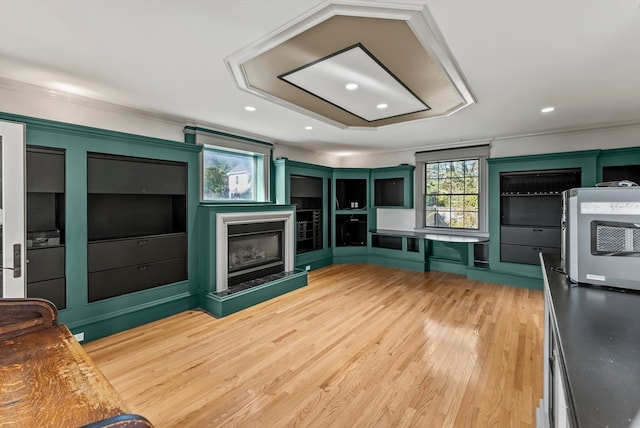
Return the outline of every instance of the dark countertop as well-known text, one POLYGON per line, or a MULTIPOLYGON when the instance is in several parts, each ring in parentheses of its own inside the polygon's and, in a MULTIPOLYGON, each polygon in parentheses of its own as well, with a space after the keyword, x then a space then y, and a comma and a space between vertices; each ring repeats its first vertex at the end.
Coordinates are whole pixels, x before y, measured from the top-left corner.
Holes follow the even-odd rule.
POLYGON ((573 411, 579 427, 629 427, 640 409, 640 293, 615 289, 608 289, 572 284, 560 270, 560 257, 543 254, 543 263, 548 283, 545 287, 545 298, 549 299, 552 321, 558 334, 559 349, 566 371, 568 401, 573 404, 573 411))
POLYGON ((481 242, 485 242, 490 239, 487 237, 467 236, 447 234, 437 234, 419 231, 394 230, 388 229, 371 229, 370 232, 378 235, 399 236, 411 237, 425 239, 448 242, 476 243, 481 242))

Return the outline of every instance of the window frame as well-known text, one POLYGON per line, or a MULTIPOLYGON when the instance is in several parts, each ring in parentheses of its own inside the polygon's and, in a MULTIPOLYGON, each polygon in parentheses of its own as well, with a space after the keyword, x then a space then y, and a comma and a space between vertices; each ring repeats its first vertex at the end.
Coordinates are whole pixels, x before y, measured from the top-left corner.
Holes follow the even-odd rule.
POLYGON ((415 172, 416 184, 414 188, 414 203, 416 218, 416 229, 429 233, 448 235, 483 237, 488 237, 488 161, 490 148, 489 144, 469 147, 415 152, 416 168, 415 172), (478 229, 426 226, 426 175, 425 170, 428 163, 450 162, 472 160, 478 159, 478 229))
POLYGON ((270 169, 273 145, 269 143, 232 136, 214 131, 209 131, 195 130, 195 143, 203 146, 199 158, 199 198, 201 203, 247 204, 248 203, 266 203, 271 202, 270 187, 270 169), (255 167, 255 176, 251 178, 254 186, 254 198, 250 199, 204 199, 204 160, 205 152, 214 151, 222 153, 247 155, 252 156, 255 167))

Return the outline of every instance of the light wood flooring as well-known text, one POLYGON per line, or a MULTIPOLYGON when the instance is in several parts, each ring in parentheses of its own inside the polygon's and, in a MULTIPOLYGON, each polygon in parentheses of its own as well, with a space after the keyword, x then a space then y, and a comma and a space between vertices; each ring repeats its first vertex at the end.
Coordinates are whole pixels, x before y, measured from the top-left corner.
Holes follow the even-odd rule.
POLYGON ((535 409, 542 394, 543 292, 467 280, 463 276, 438 272, 421 273, 370 265, 334 265, 310 273, 308 286, 219 320, 199 310, 189 311, 84 345, 86 350, 133 411, 145 416, 159 427, 535 427, 535 409))

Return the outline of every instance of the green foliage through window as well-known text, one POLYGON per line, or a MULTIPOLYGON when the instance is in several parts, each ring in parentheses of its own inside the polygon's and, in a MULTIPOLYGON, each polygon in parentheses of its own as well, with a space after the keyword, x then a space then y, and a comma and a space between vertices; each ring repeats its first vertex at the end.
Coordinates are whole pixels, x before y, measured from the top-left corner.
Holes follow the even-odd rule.
POLYGON ((203 199, 211 201, 218 200, 255 200, 254 178, 256 174, 256 155, 232 152, 225 152, 217 150, 205 149, 203 153, 203 199))
POLYGON ((479 159, 463 160, 425 163, 426 196, 425 205, 426 220, 425 225, 429 227, 436 227, 462 229, 479 229, 479 159))

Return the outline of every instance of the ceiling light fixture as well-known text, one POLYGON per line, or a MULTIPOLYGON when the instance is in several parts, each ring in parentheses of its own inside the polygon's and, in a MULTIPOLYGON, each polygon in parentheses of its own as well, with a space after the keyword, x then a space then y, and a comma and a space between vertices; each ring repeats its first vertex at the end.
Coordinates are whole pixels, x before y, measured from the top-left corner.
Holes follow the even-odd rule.
POLYGON ((254 106, 246 106, 244 109, 249 112, 253 112, 257 110, 256 109, 254 106))
POLYGON ((311 126, 305 126, 305 130, 313 130, 313 127, 311 126))
POLYGON ((358 43, 342 49, 320 59, 278 76, 279 78, 297 88, 368 122, 429 110, 429 106, 419 98, 369 51, 363 45, 358 43), (359 82, 358 97, 345 95, 345 82, 350 83, 359 82), (388 109, 374 108, 380 100, 386 100, 388 109))
POLYGON ((555 107, 551 106, 547 106, 549 107, 545 107, 540 110, 541 113, 549 113, 554 111, 555 109, 555 107))
POLYGON ((379 109, 385 109, 389 106, 385 103, 379 103, 381 104, 377 104, 376 108, 379 109))
POLYGON ((358 87, 359 87, 357 83, 347 83, 345 86, 346 89, 352 91, 358 89, 358 87))

